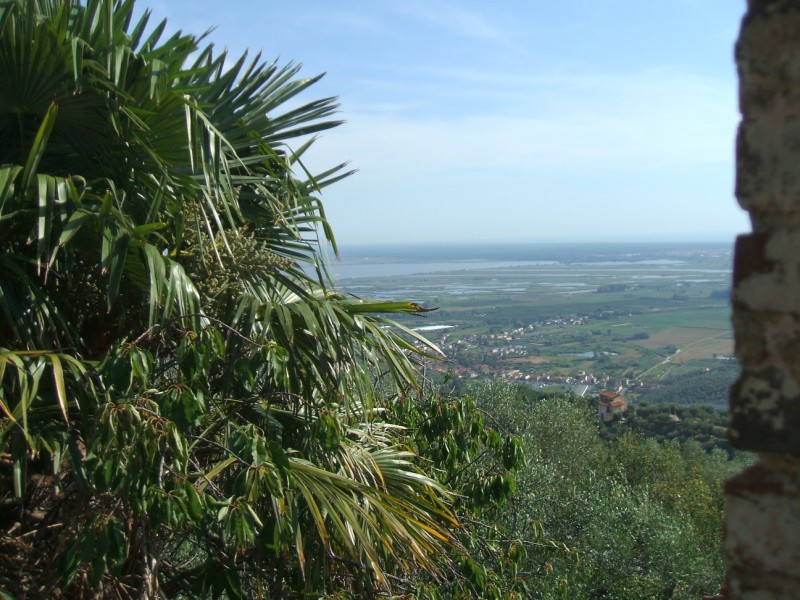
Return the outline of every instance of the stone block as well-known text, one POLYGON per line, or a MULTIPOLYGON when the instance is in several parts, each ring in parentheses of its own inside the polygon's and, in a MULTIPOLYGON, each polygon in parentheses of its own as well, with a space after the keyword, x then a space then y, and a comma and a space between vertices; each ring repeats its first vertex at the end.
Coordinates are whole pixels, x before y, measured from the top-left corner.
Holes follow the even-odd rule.
POLYGON ((736 186, 738 200, 744 208, 751 211, 755 230, 782 224, 773 219, 778 213, 784 215, 783 220, 798 217, 794 208, 800 201, 800 172, 795 167, 800 159, 800 4, 792 0, 774 0, 766 2, 754 3, 745 19, 736 49, 736 58, 740 80, 739 96, 740 108, 744 117, 738 132, 736 186))
POLYGON ((725 550, 729 567, 727 580, 729 598, 753 599, 794 598, 800 597, 800 536, 795 535, 800 528, 800 461, 766 455, 759 463, 733 478, 726 485, 727 504, 725 550))
POLYGON ((773 366, 770 366, 760 371, 744 371, 731 390, 730 404, 731 410, 731 421, 729 437, 733 445, 740 449, 749 451, 783 453, 800 458, 800 437, 796 433, 800 428, 800 386, 793 376, 773 366))
POLYGON ((800 172, 796 167, 800 159, 800 114, 784 115, 765 114, 756 119, 750 118, 741 123, 737 137, 738 157, 736 172, 736 194, 741 207, 751 212, 755 230, 784 226, 788 218, 790 223, 795 214, 794 208, 800 201, 800 172), (784 215, 779 222, 770 218, 777 214, 784 215))
POLYGON ((764 323, 764 314, 750 311, 743 307, 739 307, 733 314, 732 320, 735 337, 735 352, 738 363, 745 368, 758 370, 764 367, 769 359, 770 355, 768 351, 764 323))
POLYGON ((733 278, 734 288, 733 294, 734 308, 738 310, 743 308, 755 312, 769 312, 790 313, 800 315, 800 231, 781 230, 773 232, 756 232, 752 234, 739 236, 736 247, 733 278))
POLYGON ((739 91, 740 108, 743 114, 754 116, 769 111, 780 113, 796 113, 800 104, 800 34, 800 5, 794 0, 773 0, 762 3, 750 10, 744 19, 735 50, 735 55, 740 82, 739 91))
POLYGON ((734 313, 733 320, 734 332, 736 336, 736 354, 738 362, 745 370, 758 371, 770 365, 777 367, 790 375, 800 382, 800 316, 793 313, 769 312, 754 312, 740 307, 734 313))

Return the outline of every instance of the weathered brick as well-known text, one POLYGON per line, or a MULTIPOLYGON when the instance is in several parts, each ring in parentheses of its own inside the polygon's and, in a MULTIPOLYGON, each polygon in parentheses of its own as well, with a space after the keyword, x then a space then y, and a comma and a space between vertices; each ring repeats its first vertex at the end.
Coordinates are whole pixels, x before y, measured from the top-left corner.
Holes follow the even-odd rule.
POLYGON ((729 598, 796 598, 800 592, 800 537, 795 534, 800 526, 800 461, 767 455, 759 463, 729 481, 726 486, 728 521, 725 543, 725 549, 729 567, 728 578, 729 598))
POLYGON ((736 49, 736 57, 740 80, 739 96, 740 108, 744 116, 738 132, 737 147, 736 191, 740 205, 749 210, 756 230, 793 222, 800 217, 794 208, 800 200, 800 171, 794 167, 800 159, 800 3, 790 0, 778 0, 770 2, 754 3, 746 18, 736 49), (775 219, 777 214, 783 215, 779 221, 775 219))
POLYGON ((769 227, 773 225, 770 215, 782 214, 782 222, 777 224, 790 225, 796 216, 793 208, 800 200, 800 171, 782 160, 781 155, 790 154, 800 163, 800 115, 779 116, 766 114, 756 119, 751 119, 741 125, 737 140, 738 150, 742 160, 738 162, 736 173, 736 190, 740 205, 751 212, 757 230, 761 229, 762 225, 769 227))
POLYGON ((737 448, 750 451, 783 453, 800 458, 800 436, 796 435, 800 428, 800 386, 791 374, 773 366, 760 371, 745 370, 731 389, 731 422, 729 434, 731 441, 737 448))
POLYGON ((800 230, 794 231, 781 230, 772 232, 760 232, 738 237, 734 265, 734 285, 733 298, 735 307, 758 312, 779 312, 800 314, 800 230))
POLYGON ((757 370, 764 367, 769 356, 763 323, 764 314, 746 310, 743 306, 738 309, 734 311, 732 321, 736 341, 735 352, 739 364, 744 367, 757 370))

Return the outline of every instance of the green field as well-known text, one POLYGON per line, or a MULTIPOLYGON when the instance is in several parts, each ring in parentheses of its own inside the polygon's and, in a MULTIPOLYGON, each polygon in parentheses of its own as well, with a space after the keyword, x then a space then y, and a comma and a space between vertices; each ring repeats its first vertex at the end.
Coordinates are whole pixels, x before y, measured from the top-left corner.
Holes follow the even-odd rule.
POLYGON ((672 260, 587 262, 464 270, 386 277, 358 278, 352 292, 364 297, 408 298, 439 309, 424 320, 410 318, 404 323, 412 327, 448 327, 424 333, 443 348, 451 362, 442 367, 464 377, 491 375, 528 382, 554 380, 566 390, 590 376, 597 382, 593 387, 623 387, 632 399, 670 398, 666 390, 688 376, 717 381, 721 372, 731 381, 737 376, 732 362, 733 340, 727 291, 730 286, 730 253, 701 251, 672 260))

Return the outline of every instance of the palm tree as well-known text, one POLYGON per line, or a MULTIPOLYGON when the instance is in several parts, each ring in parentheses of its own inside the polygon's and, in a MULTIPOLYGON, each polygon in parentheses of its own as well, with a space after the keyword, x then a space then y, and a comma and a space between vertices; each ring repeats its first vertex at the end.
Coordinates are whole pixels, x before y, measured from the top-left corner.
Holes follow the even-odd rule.
POLYGON ((435 347, 385 316, 423 310, 411 302, 367 302, 337 292, 320 257, 323 244, 337 248, 319 198, 321 189, 348 175, 343 164, 313 175, 301 163, 316 134, 334 126, 335 99, 327 98, 285 108, 320 78, 298 79, 299 67, 241 57, 232 64, 197 37, 180 32, 167 36, 164 22, 150 28, 148 12, 135 21, 133 0, 10 0, 0 3, 0 371, 0 541, 8 558, 0 566, 1 587, 19 595, 130 597, 240 595, 290 597, 341 589, 363 594, 390 587, 391 578, 421 568, 435 572, 455 524, 447 491, 417 468, 401 428, 384 420, 385 399, 415 386, 414 355, 438 353, 435 347))

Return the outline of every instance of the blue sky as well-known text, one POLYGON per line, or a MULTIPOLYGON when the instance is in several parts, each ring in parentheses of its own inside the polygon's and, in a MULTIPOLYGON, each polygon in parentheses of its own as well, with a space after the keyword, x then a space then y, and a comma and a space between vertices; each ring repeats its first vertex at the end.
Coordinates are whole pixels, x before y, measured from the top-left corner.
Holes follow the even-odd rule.
POLYGON ((197 33, 216 27, 210 39, 233 55, 261 50, 266 58, 303 63, 303 75, 328 74, 306 97, 338 96, 345 125, 322 135, 308 162, 320 169, 346 160, 360 172, 323 192, 323 201, 340 245, 367 243, 728 240, 750 228, 734 197, 734 138, 738 119, 733 46, 745 4, 743 0, 567 0, 500 0, 493 2, 466 0, 300 0, 296 2, 233 0, 223 4, 207 0, 138 0, 138 8, 150 7, 156 17, 167 17, 171 26, 197 33))

